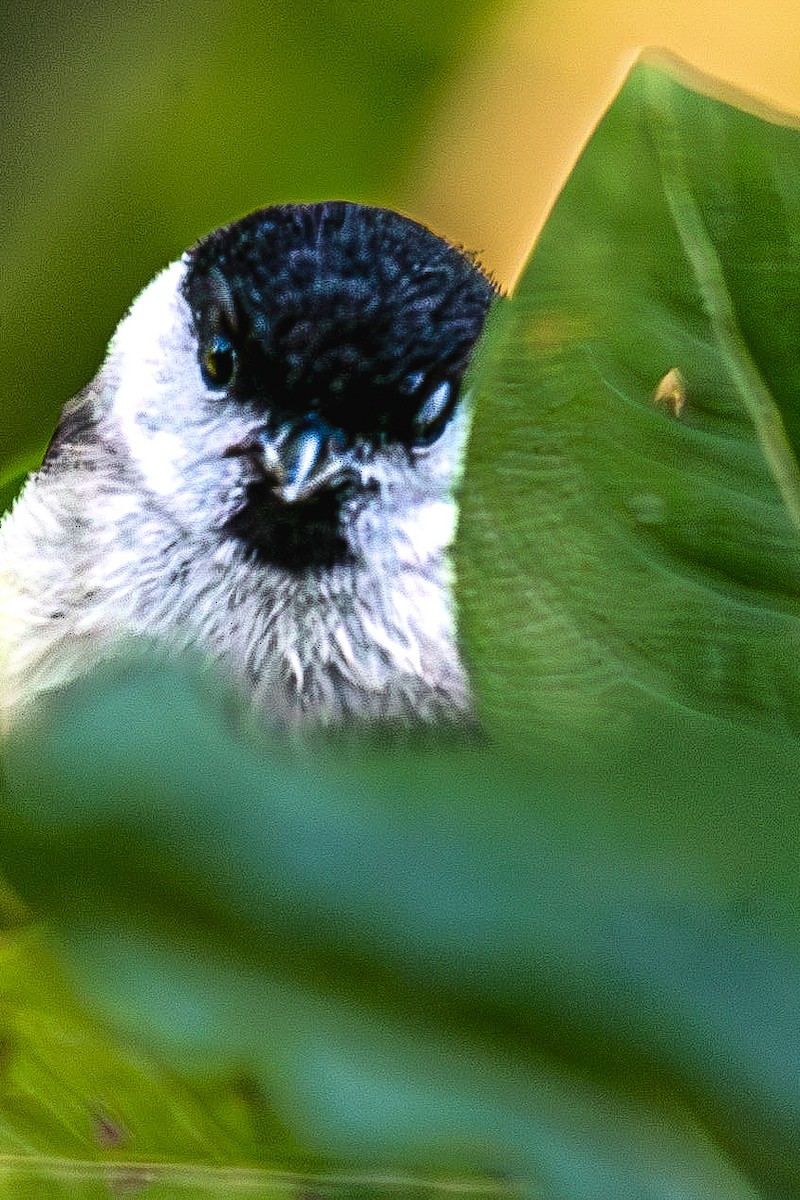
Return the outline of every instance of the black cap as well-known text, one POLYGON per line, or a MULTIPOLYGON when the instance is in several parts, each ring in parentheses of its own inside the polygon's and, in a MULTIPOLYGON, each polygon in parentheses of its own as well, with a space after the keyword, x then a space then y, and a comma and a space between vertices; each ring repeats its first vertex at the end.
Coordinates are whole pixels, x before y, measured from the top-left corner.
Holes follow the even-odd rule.
POLYGON ((184 292, 195 319, 201 355, 214 337, 223 334, 235 348, 238 364, 231 394, 285 418, 315 412, 347 436, 412 441, 415 415, 432 389, 447 379, 456 392, 494 295, 494 287, 472 258, 414 221, 385 209, 339 201, 265 208, 210 234, 188 252, 184 292))

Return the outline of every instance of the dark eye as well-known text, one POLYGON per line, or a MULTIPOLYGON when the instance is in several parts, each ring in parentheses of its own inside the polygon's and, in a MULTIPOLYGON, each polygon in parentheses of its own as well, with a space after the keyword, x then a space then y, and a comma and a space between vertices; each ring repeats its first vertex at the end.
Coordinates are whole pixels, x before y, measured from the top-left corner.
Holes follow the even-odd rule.
POLYGON ((450 382, 445 380, 437 385, 427 396, 418 411, 414 420, 414 430, 418 444, 428 445, 437 439, 446 425, 453 408, 456 396, 455 390, 450 382))
POLYGON ((206 383, 211 387, 218 388, 227 386, 233 378, 236 367, 236 352, 229 339, 217 334, 202 355, 201 370, 206 383))

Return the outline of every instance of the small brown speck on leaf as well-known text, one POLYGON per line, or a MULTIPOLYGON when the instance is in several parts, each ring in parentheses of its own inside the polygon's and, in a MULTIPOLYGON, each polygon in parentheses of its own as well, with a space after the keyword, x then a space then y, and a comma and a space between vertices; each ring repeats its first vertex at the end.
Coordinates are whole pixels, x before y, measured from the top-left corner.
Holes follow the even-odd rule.
POLYGON ((101 1111, 95 1114, 93 1124, 94 1137, 97 1144, 104 1149, 114 1149, 125 1144, 128 1139, 126 1131, 123 1126, 112 1118, 106 1113, 101 1111))
POLYGON ((659 383, 653 396, 653 404, 658 407, 665 408, 673 417, 680 418, 684 410, 687 398, 687 390, 686 381, 679 368, 675 367, 666 373, 659 383))

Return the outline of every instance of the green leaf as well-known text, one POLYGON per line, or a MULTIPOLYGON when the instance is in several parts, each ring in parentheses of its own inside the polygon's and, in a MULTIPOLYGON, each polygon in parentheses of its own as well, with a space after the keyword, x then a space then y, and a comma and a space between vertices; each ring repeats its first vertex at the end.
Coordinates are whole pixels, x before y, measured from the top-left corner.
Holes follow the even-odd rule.
POLYGON ((794 127, 771 123, 683 86, 655 65, 638 65, 591 140, 559 198, 512 301, 500 306, 475 382, 479 397, 464 492, 459 559, 464 627, 486 719, 495 734, 530 740, 531 730, 546 724, 588 730, 678 707, 797 728, 800 715, 800 535, 800 405, 800 362, 792 319, 800 290, 800 136, 794 127), (657 398, 664 377, 681 394, 657 398))

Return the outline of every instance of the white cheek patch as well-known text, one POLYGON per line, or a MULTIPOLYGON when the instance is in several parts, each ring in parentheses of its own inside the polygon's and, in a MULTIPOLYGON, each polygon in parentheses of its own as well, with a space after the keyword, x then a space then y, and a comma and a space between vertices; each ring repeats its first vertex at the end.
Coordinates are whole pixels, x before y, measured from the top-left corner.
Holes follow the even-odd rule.
POLYGON ((405 561, 423 562, 435 558, 452 543, 455 533, 457 513, 455 503, 451 501, 436 501, 426 504, 414 512, 413 517, 407 519, 401 523, 402 538, 399 542, 399 557, 405 561))
POLYGON ((188 309, 180 293, 180 286, 186 267, 179 260, 166 268, 141 293, 116 331, 109 352, 109 364, 117 379, 112 415, 129 450, 150 489, 161 496, 172 496, 181 490, 181 479, 187 456, 187 448, 179 434, 158 428, 170 406, 169 392, 180 386, 181 358, 193 377, 185 379, 191 394, 197 387, 194 364, 187 352, 192 340, 188 309), (171 369, 168 375, 165 371, 165 362, 171 369))

